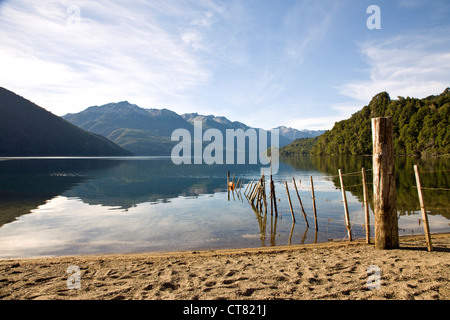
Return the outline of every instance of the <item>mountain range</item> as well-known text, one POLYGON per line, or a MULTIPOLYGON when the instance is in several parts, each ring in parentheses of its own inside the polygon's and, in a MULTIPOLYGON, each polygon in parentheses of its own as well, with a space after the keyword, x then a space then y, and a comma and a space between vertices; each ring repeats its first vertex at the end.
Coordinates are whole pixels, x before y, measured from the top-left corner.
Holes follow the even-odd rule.
MULTIPOLYGON (((0 156, 119 156, 142 155, 170 155, 172 149, 179 141, 171 141, 171 135, 175 129, 185 129, 193 133, 194 121, 202 121, 203 130, 214 128, 220 130, 225 136, 225 129, 241 129, 245 131, 252 128, 238 121, 231 121, 224 117, 209 115, 200 115, 196 113, 188 113, 180 115, 167 109, 145 109, 125 101, 90 107, 80 112, 59 117, 30 101, 0 86, 0 156)), ((300 131, 282 126, 277 128, 280 132, 280 147, 287 145, 292 142, 295 137, 320 135, 323 131, 300 131)))
POLYGON ((85 131, 57 116, 40 107, 28 100, 4 88, 0 87, 0 156, 128 156, 133 154, 124 149, 102 136, 85 131))
MULTIPOLYGON (((202 121, 203 130, 215 128, 224 134, 227 129, 240 129, 244 130, 253 129, 246 124, 219 116, 188 113, 180 115, 168 109, 145 109, 125 101, 90 107, 78 113, 67 114, 61 118, 28 100, 0 86, 0 156, 119 156, 140 155, 170 155, 172 149, 179 141, 171 141, 172 132, 177 129, 187 129, 192 135, 195 121, 202 121)), ((442 93, 421 99, 400 97, 396 100, 392 100, 387 92, 382 92, 374 96, 369 104, 354 114, 348 119, 337 122, 331 130, 323 131, 298 130, 281 126, 277 127, 280 134, 280 155, 303 154, 340 155, 347 154, 358 155, 371 154, 371 130, 370 119, 374 117, 386 116, 394 118, 394 147, 398 155, 435 155, 450 154, 450 87, 442 93)))
MULTIPOLYGON (((192 133, 194 121, 202 121, 202 130, 213 129, 219 129, 225 136, 225 129, 241 129, 245 131, 252 127, 237 121, 231 121, 225 117, 210 115, 201 115, 197 113, 188 113, 180 115, 167 109, 145 109, 125 101, 116 103, 110 103, 100 106, 92 106, 78 113, 63 115, 64 119, 87 131, 104 136, 118 145, 140 156, 153 155, 170 155, 172 149, 179 141, 171 141, 172 132, 177 129, 185 129, 192 133)), ((295 139, 292 137, 311 137, 319 135, 324 131, 301 131, 283 126, 276 129, 280 129, 280 147, 290 144, 295 139)))

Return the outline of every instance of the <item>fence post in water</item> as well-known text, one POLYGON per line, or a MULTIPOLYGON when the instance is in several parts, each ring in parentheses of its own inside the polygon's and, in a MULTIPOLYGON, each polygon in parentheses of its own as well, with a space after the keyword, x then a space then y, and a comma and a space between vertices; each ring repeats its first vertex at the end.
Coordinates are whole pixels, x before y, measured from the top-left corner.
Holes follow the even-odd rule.
POLYGON ((290 207, 291 214, 293 221, 294 224, 295 222, 295 218, 292 205, 289 191, 287 183, 287 181, 285 181, 285 185, 288 199, 290 207))
POLYGON ((419 199, 423 222, 425 235, 426 238, 428 251, 432 251, 432 246, 430 233, 428 221, 427 214, 424 203, 423 197, 420 177, 419 173, 419 169, 417 165, 414 165, 414 168, 418 194, 419 199))
POLYGON ((273 184, 272 175, 270 175, 270 181, 269 185, 270 193, 270 199, 271 203, 270 214, 273 215, 273 200, 274 202, 272 188, 273 188, 273 184))
POLYGON ((230 186, 230 171, 227 171, 227 187, 228 201, 230 201, 229 184, 230 186))
POLYGON ((275 211, 275 217, 278 217, 278 213, 277 209, 276 198, 275 187, 273 182, 271 179, 271 190, 273 203, 275 211))
POLYGON ((306 226, 309 227, 309 224, 307 220, 306 214, 304 210, 300 196, 298 192, 298 190, 296 184, 295 179, 293 176, 293 181, 296 193, 299 201, 304 218, 306 222, 306 226))
POLYGON ((374 197, 375 231, 375 249, 394 249, 399 247, 398 224, 396 200, 395 165, 394 160, 393 137, 393 125, 392 118, 381 117, 379 118, 372 118, 373 157, 373 175, 374 197))
POLYGON ((250 184, 247 184, 247 186, 244 191, 244 194, 247 195, 247 190, 250 186, 250 190, 252 185, 253 185, 254 180, 254 178, 250 184))
POLYGON ((366 236, 366 243, 370 245, 370 219, 369 215, 368 198, 368 192, 366 182, 366 173, 364 168, 362 168, 362 176, 363 190, 364 204, 365 216, 366 236))
POLYGON ((252 184, 248 191, 247 195, 249 198, 250 199, 251 199, 253 192, 254 189, 257 182, 254 184, 253 185, 253 181, 252 180, 252 184))
POLYGON ((250 200, 253 204, 257 193, 258 186, 260 182, 259 180, 254 186, 251 192, 250 193, 250 200))
POLYGON ((313 179, 311 175, 310 177, 311 189, 312 195, 312 199, 313 209, 315 225, 315 231, 318 231, 318 226, 317 217, 316 208, 315 199, 314 190, 313 179))
POLYGON ((262 179, 263 181, 262 186, 262 190, 261 188, 262 194, 262 198, 264 205, 266 215, 267 213, 267 205, 266 194, 266 190, 265 177, 263 174, 262 179))
POLYGON ((338 169, 342 194, 344 206, 345 221, 346 227, 348 233, 349 241, 352 241, 351 227, 350 222, 349 216, 348 207, 343 180, 341 169, 338 169))

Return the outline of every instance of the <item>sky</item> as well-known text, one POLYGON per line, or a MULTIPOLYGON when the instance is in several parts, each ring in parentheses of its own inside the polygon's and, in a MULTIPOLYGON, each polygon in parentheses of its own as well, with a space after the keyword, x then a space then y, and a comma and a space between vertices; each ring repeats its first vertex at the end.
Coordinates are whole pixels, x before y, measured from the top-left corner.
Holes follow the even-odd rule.
POLYGON ((386 90, 394 100, 399 96, 420 98, 442 93, 450 84, 450 1, 446 0, 297 0, 98 0, 62 0, 56 1, 0 0, 0 86, 15 92, 57 115, 79 112, 91 106, 126 100, 143 108, 167 108, 180 114, 193 112, 222 116, 254 127, 268 129, 283 125, 301 130, 331 129, 336 121, 346 119, 369 103, 372 97, 386 90), (379 10, 367 10, 374 4, 379 10))

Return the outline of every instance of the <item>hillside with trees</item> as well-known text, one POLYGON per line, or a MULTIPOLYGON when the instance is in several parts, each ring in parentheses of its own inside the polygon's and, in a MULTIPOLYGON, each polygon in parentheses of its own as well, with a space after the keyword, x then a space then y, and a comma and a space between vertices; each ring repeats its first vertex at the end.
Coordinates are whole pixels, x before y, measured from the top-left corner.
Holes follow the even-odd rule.
POLYGON ((6 89, 0 87, 0 156, 128 156, 133 154, 114 143, 103 137, 83 130, 27 100, 6 89))
POLYGON ((333 128, 316 139, 300 139, 281 149, 279 153, 283 155, 302 154, 331 155, 363 155, 372 154, 371 118, 378 117, 392 117, 394 125, 393 131, 394 139, 394 148, 397 155, 428 156, 450 154, 450 88, 447 88, 442 94, 430 96, 422 99, 400 97, 396 100, 392 100, 387 92, 382 92, 373 97, 369 104, 354 114, 349 119, 336 122, 333 128))

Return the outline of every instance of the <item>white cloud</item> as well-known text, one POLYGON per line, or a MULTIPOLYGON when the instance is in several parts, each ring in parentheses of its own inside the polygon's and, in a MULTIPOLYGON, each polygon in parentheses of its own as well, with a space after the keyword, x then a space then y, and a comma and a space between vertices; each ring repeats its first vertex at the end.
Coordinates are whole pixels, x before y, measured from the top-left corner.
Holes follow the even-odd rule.
POLYGON ((181 36, 182 41, 186 44, 190 46, 196 51, 203 48, 201 43, 203 39, 203 36, 198 32, 194 30, 188 30, 184 32, 183 32, 181 36))
POLYGON ((299 129, 318 130, 328 130, 332 128, 335 122, 342 120, 341 114, 337 114, 333 116, 327 116, 309 117, 293 119, 289 121, 285 126, 299 129))
POLYGON ((449 31, 441 30, 432 34, 422 35, 405 35, 382 41, 365 42, 361 46, 361 55, 367 62, 369 66, 369 80, 355 81, 343 85, 338 88, 341 94, 363 102, 367 104, 373 96, 382 91, 387 91, 393 99, 399 96, 407 96, 419 98, 442 92, 450 84, 450 50, 447 45, 450 41, 449 31))
POLYGON ((329 107, 330 111, 327 116, 308 116, 300 118, 295 118, 289 121, 287 125, 291 127, 300 129, 319 130, 328 130, 332 128, 336 122, 346 119, 350 118, 352 114, 362 109, 363 105, 356 103, 338 103, 340 104, 335 104, 329 107))
MULTIPOLYGON (((58 1, 26 4, 19 1, 3 5, 0 13, 0 37, 2 45, 0 49, 0 85, 23 94, 28 93, 31 100, 60 114, 79 111, 95 103, 105 103, 118 100, 133 99, 145 106, 166 104, 183 95, 190 89, 204 83, 210 77, 210 72, 196 56, 191 53, 180 38, 165 29, 163 25, 154 19, 155 12, 151 10, 137 10, 136 4, 132 7, 127 4, 105 2, 101 6, 97 2, 87 1, 76 2, 80 9, 80 23, 75 25, 68 24, 67 20, 71 18, 66 9, 73 3, 62 4, 58 1)), ((183 40, 195 49, 200 47, 201 35, 192 33, 184 35, 183 40)))
POLYGON ((212 11, 208 11, 208 12, 200 17, 193 20, 192 23, 193 25, 203 27, 210 27, 213 22, 214 12, 212 11))

